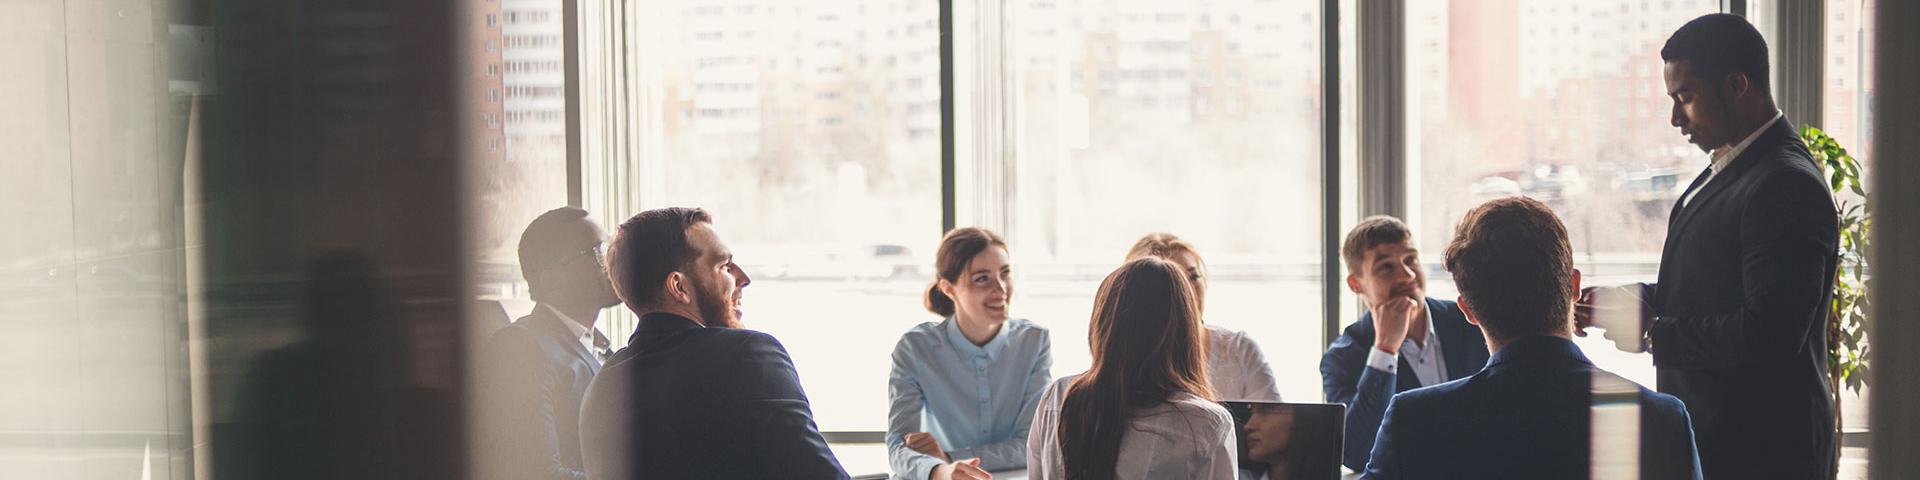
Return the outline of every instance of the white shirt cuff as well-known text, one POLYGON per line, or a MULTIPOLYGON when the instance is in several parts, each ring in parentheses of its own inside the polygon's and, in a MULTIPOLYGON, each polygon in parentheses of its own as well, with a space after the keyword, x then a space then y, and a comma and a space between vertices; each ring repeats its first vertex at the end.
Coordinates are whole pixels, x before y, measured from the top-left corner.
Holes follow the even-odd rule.
POLYGON ((1394 353, 1389 353, 1374 347, 1371 351, 1367 359, 1367 367, 1387 373, 1392 374, 1397 372, 1398 355, 1394 353))

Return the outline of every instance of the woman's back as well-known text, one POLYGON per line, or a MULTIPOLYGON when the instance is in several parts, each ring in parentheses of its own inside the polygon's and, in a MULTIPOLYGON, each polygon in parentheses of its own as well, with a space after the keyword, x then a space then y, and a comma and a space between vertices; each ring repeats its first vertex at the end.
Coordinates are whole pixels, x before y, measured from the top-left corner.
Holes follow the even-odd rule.
MULTIPOLYGON (((1129 427, 1121 438, 1115 480, 1179 479, 1234 479, 1237 460, 1232 417, 1224 408, 1215 403, 1190 394, 1180 393, 1168 402, 1133 412, 1129 427)), ((1045 393, 1035 414, 1028 449, 1029 479, 1064 479, 1065 464, 1060 445, 1059 427, 1063 397, 1074 376, 1069 376, 1054 382, 1045 393)))

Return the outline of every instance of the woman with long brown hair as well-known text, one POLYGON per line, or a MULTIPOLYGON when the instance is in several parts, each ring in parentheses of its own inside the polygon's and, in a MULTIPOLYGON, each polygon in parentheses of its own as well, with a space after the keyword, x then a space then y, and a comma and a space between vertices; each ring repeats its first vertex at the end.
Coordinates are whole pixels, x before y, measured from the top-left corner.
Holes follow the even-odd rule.
POLYGON ((895 478, 910 480, 938 480, 986 478, 986 471, 1024 468, 1031 416, 1051 376, 1050 335, 1044 327, 1009 315, 1013 286, 1012 267, 1006 241, 990 230, 969 226, 948 232, 936 253, 937 276, 925 292, 925 307, 940 319, 919 324, 902 335, 893 352, 889 386, 889 427, 885 440, 895 478))
POLYGON ((1234 479, 1236 472, 1235 426, 1229 412, 1211 400, 1206 371, 1205 337, 1199 319, 1199 305, 1182 267, 1164 259, 1149 257, 1128 262, 1104 279, 1095 299, 1089 334, 1093 364, 1087 372, 1055 381, 1043 396, 1035 416, 1027 455, 1030 478, 1085 480, 1156 479, 1234 479))
MULTIPOLYGON (((1277 402, 1281 401, 1277 388, 1277 381, 1259 346, 1243 332, 1205 322, 1203 314, 1203 325, 1208 347, 1208 372, 1214 400, 1222 400, 1277 402)), ((1194 290, 1195 301, 1204 308, 1208 282, 1208 270, 1196 248, 1190 243, 1169 233, 1151 233, 1139 239, 1129 251, 1127 260, 1156 257, 1170 261, 1183 268, 1194 290)))

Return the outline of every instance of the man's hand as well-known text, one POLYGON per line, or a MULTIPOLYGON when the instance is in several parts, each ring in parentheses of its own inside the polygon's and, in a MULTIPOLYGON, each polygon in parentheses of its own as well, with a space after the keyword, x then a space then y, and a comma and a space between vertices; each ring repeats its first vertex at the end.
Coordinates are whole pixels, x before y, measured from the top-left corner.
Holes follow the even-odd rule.
POLYGON ((905 445, 912 450, 940 459, 943 463, 952 461, 948 456, 941 448, 936 439, 926 432, 915 432, 906 434, 903 438, 905 445))
POLYGON ((1594 299, 1596 292, 1602 289, 1611 287, 1587 287, 1582 289, 1575 303, 1573 333, 1578 336, 1583 337, 1587 336, 1586 329, 1593 326, 1595 311, 1594 299))
POLYGON ((931 473, 931 480, 988 480, 992 478, 991 474, 978 467, 979 459, 976 458, 952 462, 938 466, 931 473))
POLYGON ((1419 301, 1410 297, 1393 297, 1393 298, 1371 307, 1376 334, 1375 348, 1394 355, 1408 335, 1409 326, 1418 314, 1419 301))
POLYGON ((1641 294, 1641 285, 1636 284, 1606 287, 1591 287, 1583 289, 1575 305, 1574 328, 1576 334, 1584 337, 1588 327, 1597 327, 1604 330, 1604 337, 1614 342, 1618 349, 1632 353, 1644 351, 1642 343, 1643 334, 1651 319, 1651 309, 1641 294))

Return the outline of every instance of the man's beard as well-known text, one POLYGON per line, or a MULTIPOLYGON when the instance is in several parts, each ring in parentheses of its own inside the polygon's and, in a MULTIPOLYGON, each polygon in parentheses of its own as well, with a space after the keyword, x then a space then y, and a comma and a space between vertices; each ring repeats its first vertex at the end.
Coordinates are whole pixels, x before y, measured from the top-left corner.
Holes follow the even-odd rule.
POLYGON ((700 288, 696 293, 696 306, 703 321, 707 327, 728 328, 740 328, 741 326, 738 316, 732 306, 731 298, 726 295, 719 293, 719 289, 700 288))

